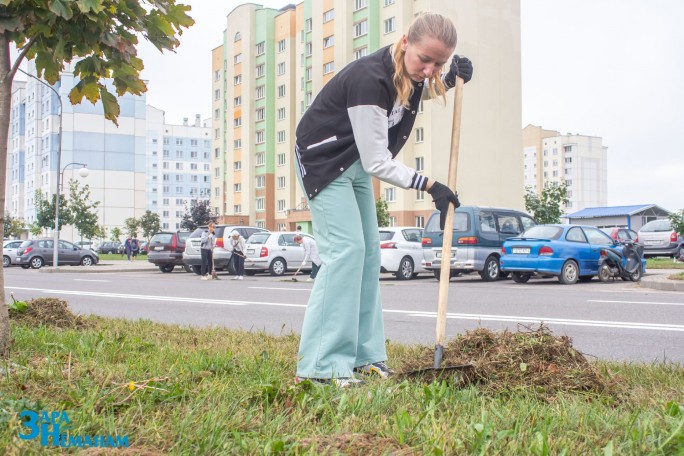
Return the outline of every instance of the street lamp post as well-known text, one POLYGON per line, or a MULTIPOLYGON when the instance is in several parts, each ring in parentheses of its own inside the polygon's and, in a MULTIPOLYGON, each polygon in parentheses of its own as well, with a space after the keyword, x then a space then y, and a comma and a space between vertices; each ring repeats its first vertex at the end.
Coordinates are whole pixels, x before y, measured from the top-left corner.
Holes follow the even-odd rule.
MULTIPOLYGON (((79 165, 83 167, 79 171, 79 175, 82 177, 88 177, 89 171, 86 164, 82 163, 73 162, 65 165, 60 171, 58 176, 55 206, 55 226, 54 235, 53 258, 53 263, 54 269, 58 269, 59 241, 59 218, 60 196, 60 191, 63 186, 63 175, 66 168, 72 165, 79 165)), ((58 157, 58 164, 59 162, 61 157, 58 157)))

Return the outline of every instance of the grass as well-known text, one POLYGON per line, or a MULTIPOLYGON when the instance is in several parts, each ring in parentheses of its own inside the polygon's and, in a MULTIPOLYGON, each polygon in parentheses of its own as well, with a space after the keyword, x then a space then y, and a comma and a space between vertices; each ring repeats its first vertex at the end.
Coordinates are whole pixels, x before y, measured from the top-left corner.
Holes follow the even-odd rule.
POLYGON ((684 272, 676 274, 669 275, 668 278, 668 279, 675 280, 684 280, 684 272))
POLYGON ((684 269, 684 263, 680 262, 676 262, 671 258, 656 257, 658 258, 648 258, 647 263, 646 270, 653 269, 684 269))
MULTIPOLYGON (((100 261, 127 261, 127 256, 124 254, 125 255, 115 254, 98 254, 100 261)), ((137 261, 138 261, 142 260, 147 261, 147 255, 138 255, 138 257, 137 261)))
MULTIPOLYGON (((293 384, 298 338, 295 334, 274 335, 214 328, 202 329, 88 316, 80 329, 58 329, 12 322, 13 346, 9 362, 0 362, 0 384, 0 454, 44 453, 37 440, 21 440, 17 436, 21 426, 16 418, 21 409, 68 411, 72 435, 127 435, 133 452, 148 454, 333 454, 339 451, 349 454, 528 454, 532 455, 589 454, 642 454, 671 455, 684 453, 684 370, 680 364, 658 363, 648 365, 597 361, 593 363, 601 375, 612 379, 619 388, 618 396, 586 393, 561 393, 551 396, 538 394, 528 388, 488 394, 478 387, 456 388, 442 381, 424 385, 413 381, 371 381, 366 386, 348 391, 293 384)), ((390 360, 399 367, 423 348, 388 343, 390 360)))

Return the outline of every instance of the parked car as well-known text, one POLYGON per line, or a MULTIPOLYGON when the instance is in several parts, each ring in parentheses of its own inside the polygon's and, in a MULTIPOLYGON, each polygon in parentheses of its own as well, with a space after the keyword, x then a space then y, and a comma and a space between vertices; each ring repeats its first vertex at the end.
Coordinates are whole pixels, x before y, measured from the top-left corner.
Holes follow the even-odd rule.
MULTIPOLYGON (((25 269, 31 268, 38 269, 45 265, 53 265, 54 243, 54 239, 43 238, 23 241, 17 252, 16 263, 20 265, 25 269)), ((71 243, 63 240, 59 240, 58 252, 60 265, 76 265, 91 266, 99 263, 99 257, 96 252, 89 249, 82 249, 71 243)))
MULTIPOLYGON (((478 272, 484 281, 494 281, 508 274, 500 272, 499 261, 502 243, 510 237, 517 236, 525 230, 536 225, 535 220, 526 213, 512 209, 471 206, 461 206, 455 210, 453 230, 451 261, 451 277, 461 273, 478 272)), ((430 216, 423 232, 422 244, 424 249, 424 268, 434 273, 435 278, 439 280, 442 263, 441 252, 443 231, 439 227, 439 211, 434 211, 430 216)))
POLYGON ((144 241, 140 243, 139 254, 142 255, 147 255, 148 253, 148 242, 146 241, 144 241))
POLYGON ((18 249, 23 242, 22 240, 4 240, 3 245, 3 267, 8 267, 12 264, 16 264, 16 254, 18 249))
MULTIPOLYGON (((250 275, 267 271, 274 276, 281 276, 288 270, 296 271, 301 266, 305 256, 305 251, 303 247, 294 241, 294 236, 299 232, 259 232, 251 235, 246 242, 245 274, 250 275)), ((300 272, 311 271, 311 259, 301 268, 300 272)), ((313 239, 309 234, 300 233, 305 237, 313 239)))
MULTIPOLYGON (((175 231, 171 232, 165 231, 154 234, 149 243, 148 261, 159 267, 160 271, 166 273, 172 272, 176 266, 184 267, 183 258, 183 251, 185 250, 186 240, 192 234, 188 231, 175 231)), ((186 267, 186 271, 191 271, 190 267, 186 267)))
MULTIPOLYGON (((563 224, 532 226, 519 236, 505 241, 502 248, 502 256, 500 262, 502 271, 510 272, 515 283, 526 283, 533 275, 556 276, 562 284, 573 284, 578 281, 587 282, 597 275, 602 248, 615 246, 618 242, 596 227, 563 224)), ((644 258, 641 267, 641 275, 645 271, 646 263, 644 258)))
POLYGON ((381 258, 381 272, 388 272, 392 273, 400 280, 407 280, 415 278, 421 272, 426 272, 422 264, 424 259, 423 254, 423 250, 421 242, 423 229, 416 227, 384 227, 379 229, 381 258))
POLYGON ((81 248, 97 251, 96 243, 92 241, 76 241, 78 242, 74 242, 74 244, 81 248))
MULTIPOLYGON (((249 226, 221 225, 217 225, 215 230, 216 238, 216 246, 214 250, 214 268, 219 271, 228 268, 230 273, 234 272, 231 265, 232 249, 228 249, 224 248, 224 236, 226 243, 232 230, 237 230, 246 240, 255 232, 268 232, 261 228, 249 226)), ((201 226, 191 233, 186 242, 183 254, 183 263, 192 269, 198 276, 201 272, 201 258, 200 245, 202 232, 206 230, 207 226, 201 226)))
POLYGON ((659 256, 669 256, 675 258, 679 256, 684 256, 684 238, 677 233, 672 227, 670 220, 666 219, 660 219, 649 222, 642 226, 638 233, 639 242, 644 245, 644 257, 659 256))
POLYGON ((109 254, 120 253, 120 249, 123 247, 121 242, 115 241, 107 241, 109 242, 104 242, 98 247, 97 252, 101 254, 109 254))
POLYGON ((638 242, 638 235, 636 231, 626 228, 603 228, 600 230, 609 235, 613 240, 617 240, 622 242, 627 241, 638 242))

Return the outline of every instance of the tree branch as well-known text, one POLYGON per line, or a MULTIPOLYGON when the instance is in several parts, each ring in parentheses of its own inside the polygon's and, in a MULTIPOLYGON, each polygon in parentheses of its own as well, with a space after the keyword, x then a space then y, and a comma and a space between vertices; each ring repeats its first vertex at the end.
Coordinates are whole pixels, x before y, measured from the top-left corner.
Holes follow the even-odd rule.
POLYGON ((22 61, 32 46, 35 42, 35 38, 30 38, 17 57, 8 75, 9 79, 13 80, 17 70, 22 61))

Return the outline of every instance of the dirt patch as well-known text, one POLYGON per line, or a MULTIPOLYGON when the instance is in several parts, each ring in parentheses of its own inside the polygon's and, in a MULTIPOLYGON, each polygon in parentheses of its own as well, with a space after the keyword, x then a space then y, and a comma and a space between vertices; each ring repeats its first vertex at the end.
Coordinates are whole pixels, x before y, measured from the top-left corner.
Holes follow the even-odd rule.
POLYGON ((361 455, 414 455, 418 453, 410 447, 404 446, 398 443, 393 439, 380 437, 372 434, 354 433, 347 433, 338 435, 320 436, 303 439, 298 443, 298 447, 310 451, 314 450, 315 454, 328 455, 338 454, 361 455))
POLYGON ((84 329, 91 326, 82 316, 72 313, 68 306, 68 302, 55 298, 51 298, 37 298, 28 302, 28 307, 25 311, 21 312, 11 309, 9 311, 10 320, 32 326, 38 326, 43 325, 54 328, 77 329, 84 329))
MULTIPOLYGON (((441 378, 454 381, 460 386, 475 385, 485 391, 499 393, 523 389, 551 395, 561 392, 589 392, 610 394, 612 389, 610 382, 602 377, 581 352, 573 348, 572 339, 566 336, 556 336, 544 325, 535 328, 523 327, 518 332, 504 331, 496 332, 483 328, 469 331, 453 340, 445 347, 442 366, 469 364, 471 367, 454 371, 443 372, 441 378)), ((412 369, 423 369, 432 367, 434 348, 426 347, 418 352, 414 360, 407 360, 407 364, 402 371, 406 372, 412 369)), ((423 380, 430 381, 440 377, 439 372, 434 371, 419 375, 423 380)))

